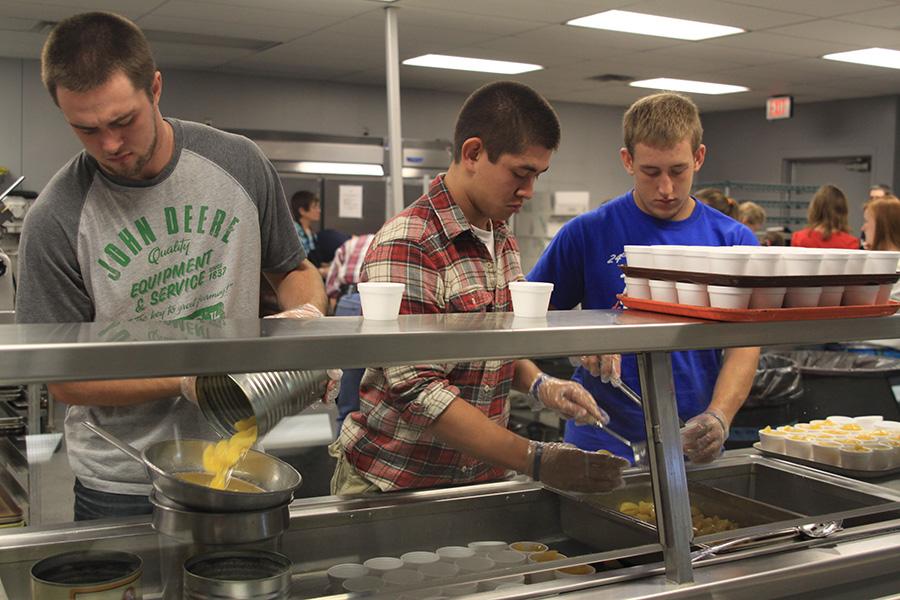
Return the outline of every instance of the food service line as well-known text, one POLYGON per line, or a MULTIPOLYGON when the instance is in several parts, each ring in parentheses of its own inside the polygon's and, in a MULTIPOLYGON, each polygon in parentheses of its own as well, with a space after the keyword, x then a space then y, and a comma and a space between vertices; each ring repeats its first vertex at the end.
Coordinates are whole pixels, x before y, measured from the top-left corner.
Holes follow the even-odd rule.
POLYGON ((154 323, 0 326, 0 345, 1 365, 13 366, 9 371, 0 367, 0 378, 54 380, 103 377, 182 374, 188 364, 193 372, 249 371, 254 369, 303 368, 370 365, 372 356, 379 356, 379 362, 393 364, 427 360, 449 361, 463 359, 637 351, 645 400, 645 420, 651 447, 650 458, 655 502, 660 510, 659 540, 664 549, 667 578, 677 583, 691 582, 690 545, 690 510, 675 407, 670 356, 666 350, 787 342, 830 341, 900 336, 900 317, 825 321, 810 329, 807 323, 713 324, 630 311, 559 311, 539 320, 517 319, 510 314, 452 315, 405 317, 390 323, 367 323, 358 318, 338 318, 300 323, 277 323, 261 321, 234 321, 188 327, 154 323), (321 352, 304 354, 284 351, 313 343, 321 352), (478 357, 472 357, 471 348, 479 348, 478 357))

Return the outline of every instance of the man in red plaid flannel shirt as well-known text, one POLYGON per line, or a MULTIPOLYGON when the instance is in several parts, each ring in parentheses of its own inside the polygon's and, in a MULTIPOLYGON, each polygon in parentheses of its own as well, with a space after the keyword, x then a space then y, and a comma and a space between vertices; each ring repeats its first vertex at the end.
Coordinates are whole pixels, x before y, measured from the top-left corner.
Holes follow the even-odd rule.
MULTIPOLYGON (((331 493, 343 495, 488 481, 502 478, 510 471, 525 473, 554 487, 579 491, 608 491, 622 484, 621 473, 628 461, 608 455, 585 452, 570 446, 532 442, 507 430, 510 387, 529 393, 536 403, 583 422, 605 422, 607 417, 580 384, 548 377, 529 360, 492 360, 443 364, 423 364, 367 370, 360 387, 360 410, 349 415, 330 451, 338 460, 331 493)), ((514 82, 494 82, 474 92, 464 104, 456 123, 452 165, 432 182, 429 192, 384 225, 369 248, 363 267, 362 280, 405 283, 401 314, 478 313, 512 310, 508 282, 523 279, 517 243, 505 223, 532 196, 535 179, 549 168, 551 155, 559 144, 559 123, 553 108, 531 88, 514 82)))

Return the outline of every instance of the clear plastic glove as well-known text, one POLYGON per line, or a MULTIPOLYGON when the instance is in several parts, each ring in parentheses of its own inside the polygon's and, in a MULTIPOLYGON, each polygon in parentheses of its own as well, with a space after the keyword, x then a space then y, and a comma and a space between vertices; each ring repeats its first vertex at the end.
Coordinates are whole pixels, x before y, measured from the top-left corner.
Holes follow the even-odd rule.
POLYGON ((327 384, 325 393, 321 401, 326 404, 332 404, 336 402, 340 389, 341 379, 344 372, 340 369, 328 369, 327 373, 329 380, 327 384))
POLYGON ((621 354, 608 354, 606 355, 584 355, 570 358, 570 362, 575 366, 583 366, 593 377, 600 377, 602 382, 606 383, 612 380, 618 380, 621 376, 621 354))
POLYGON ((180 384, 181 395, 191 402, 196 405, 198 404, 196 389, 197 376, 185 376, 181 377, 180 384))
POLYGON ((577 492, 596 493, 609 492, 624 485, 622 471, 631 465, 628 461, 612 454, 597 452, 586 452, 568 444, 530 441, 527 455, 528 473, 535 481, 541 481, 553 488, 577 492))
POLYGON ((302 319, 311 319, 320 318, 324 316, 322 312, 314 305, 310 303, 308 303, 299 307, 291 309, 272 315, 268 316, 264 318, 279 318, 302 319))
POLYGON ((597 404, 592 395, 579 384, 573 381, 563 380, 549 376, 544 373, 539 373, 530 387, 530 393, 541 405, 554 411, 569 419, 573 419, 579 424, 593 424, 599 421, 604 425, 609 422, 609 417, 597 404))
POLYGON ((707 463, 713 461, 720 454, 728 434, 728 421, 722 412, 711 407, 706 411, 688 420, 680 431, 684 455, 693 463, 707 463))

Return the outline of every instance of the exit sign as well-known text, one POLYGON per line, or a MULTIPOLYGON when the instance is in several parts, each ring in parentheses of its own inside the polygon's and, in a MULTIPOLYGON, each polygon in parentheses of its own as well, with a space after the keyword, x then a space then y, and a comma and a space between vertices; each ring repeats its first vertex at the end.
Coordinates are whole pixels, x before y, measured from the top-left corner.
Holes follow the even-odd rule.
POLYGON ((792 96, 779 96, 768 98, 766 104, 766 116, 767 120, 787 119, 792 117, 793 100, 792 96))

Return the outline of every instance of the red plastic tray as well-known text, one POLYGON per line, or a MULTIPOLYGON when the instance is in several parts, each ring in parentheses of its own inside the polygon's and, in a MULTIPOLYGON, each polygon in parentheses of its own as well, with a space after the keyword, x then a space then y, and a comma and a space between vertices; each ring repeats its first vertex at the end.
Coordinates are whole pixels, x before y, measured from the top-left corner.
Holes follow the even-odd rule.
POLYGON ((886 316, 893 314, 900 308, 900 303, 892 302, 887 304, 852 306, 762 309, 732 309, 692 306, 631 297, 621 294, 617 296, 624 306, 631 309, 662 313, 717 321, 738 322, 751 322, 813 320, 886 316))

